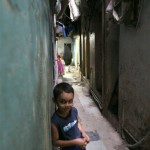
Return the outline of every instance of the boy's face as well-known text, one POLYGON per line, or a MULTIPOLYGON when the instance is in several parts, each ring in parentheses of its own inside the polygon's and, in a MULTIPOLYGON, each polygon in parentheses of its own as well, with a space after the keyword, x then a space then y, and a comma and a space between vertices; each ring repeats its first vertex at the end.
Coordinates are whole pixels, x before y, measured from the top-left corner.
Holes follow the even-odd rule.
POLYGON ((57 100, 57 104, 56 102, 58 109, 59 113, 62 115, 66 116, 70 113, 69 112, 73 105, 73 101, 74 95, 73 93, 68 93, 65 92, 61 93, 57 100))

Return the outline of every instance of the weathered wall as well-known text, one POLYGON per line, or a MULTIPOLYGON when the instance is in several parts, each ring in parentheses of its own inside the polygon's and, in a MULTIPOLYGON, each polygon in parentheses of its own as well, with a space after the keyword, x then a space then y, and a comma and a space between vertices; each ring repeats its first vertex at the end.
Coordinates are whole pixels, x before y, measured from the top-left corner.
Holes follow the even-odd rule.
MULTIPOLYGON (((100 7, 96 7, 99 0, 96 4, 91 0, 86 3, 91 7, 88 7, 89 11, 83 8, 83 12, 81 19, 81 54, 81 71, 83 75, 86 75, 85 71, 86 71, 85 64, 87 63, 85 57, 87 50, 85 47, 85 39, 86 35, 85 33, 89 32, 90 62, 90 79, 89 81, 90 87, 93 91, 92 96, 100 105, 102 101, 102 112, 112 124, 122 135, 126 137, 127 141, 135 143, 135 141, 140 141, 148 132, 150 128, 150 112, 149 108, 150 104, 150 97, 149 93, 150 89, 150 78, 149 80, 150 70, 149 72, 150 61, 149 57, 150 53, 149 49, 150 45, 149 39, 150 31, 149 25, 150 23, 150 2, 147 0, 143 1, 135 8, 139 9, 139 24, 138 28, 127 26, 117 23, 111 15, 111 14, 106 13, 104 2, 100 4, 100 7), (95 20, 96 14, 99 14, 95 20), (131 138, 130 140, 129 135, 131 138)), ((142 145, 142 150, 149 149, 150 145, 149 144, 150 139, 147 139, 147 142, 142 145)), ((111 0, 105 0, 106 5, 111 0)))
POLYGON ((73 39, 73 63, 77 69, 79 69, 80 61, 80 49, 79 45, 80 37, 79 36, 75 36, 73 39))
POLYGON ((90 40, 89 39, 90 45, 90 83, 91 87, 95 88, 95 33, 91 33, 93 34, 90 34, 89 38, 90 40))
POLYGON ((0 54, 1 57, 0 62, 0 121, 0 150, 49 150, 51 147, 51 140, 49 126, 49 109, 51 106, 49 102, 51 98, 51 94, 53 82, 53 76, 49 73, 53 71, 52 69, 52 63, 50 59, 51 55, 50 49, 50 45, 49 8, 49 1, 47 0, 44 1, 40 0, 27 0, 23 1, 17 0, 12 1, 8 0, 2 0, 0 3, 0 49, 1 47, 0 54))
POLYGON ((128 132, 132 134, 135 139, 138 140, 145 136, 150 128, 150 108, 149 110, 150 102, 150 93, 149 95, 150 87, 150 68, 149 70, 150 62, 150 58, 149 60, 150 52, 150 41, 149 43, 150 35, 150 1, 146 0, 142 6, 142 10, 140 18, 140 25, 137 29, 135 28, 129 27, 122 25, 121 24, 120 37, 120 55, 119 60, 120 64, 119 69, 120 70, 119 75, 119 99, 121 104, 122 102, 123 106, 121 112, 123 115, 123 126, 128 132))

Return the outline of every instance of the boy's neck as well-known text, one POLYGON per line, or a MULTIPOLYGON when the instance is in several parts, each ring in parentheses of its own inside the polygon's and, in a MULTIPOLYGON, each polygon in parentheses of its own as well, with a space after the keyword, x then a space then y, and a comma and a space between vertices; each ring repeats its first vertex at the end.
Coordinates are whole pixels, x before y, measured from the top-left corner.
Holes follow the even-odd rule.
POLYGON ((58 110, 56 111, 57 115, 59 115, 61 117, 65 118, 69 115, 70 111, 69 113, 65 113, 63 114, 58 110))

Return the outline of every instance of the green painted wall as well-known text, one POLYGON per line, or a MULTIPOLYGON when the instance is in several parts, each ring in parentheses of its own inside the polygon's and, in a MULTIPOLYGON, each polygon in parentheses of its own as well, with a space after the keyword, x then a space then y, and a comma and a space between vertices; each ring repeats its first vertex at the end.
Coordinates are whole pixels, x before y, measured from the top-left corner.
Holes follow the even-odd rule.
POLYGON ((50 11, 49 1, 47 0, 1 0, 0 3, 0 150, 46 150, 51 149, 51 139, 50 135, 49 122, 51 103, 49 103, 52 94, 51 93, 53 85, 52 66, 52 61, 50 37, 50 23, 49 19, 50 11))

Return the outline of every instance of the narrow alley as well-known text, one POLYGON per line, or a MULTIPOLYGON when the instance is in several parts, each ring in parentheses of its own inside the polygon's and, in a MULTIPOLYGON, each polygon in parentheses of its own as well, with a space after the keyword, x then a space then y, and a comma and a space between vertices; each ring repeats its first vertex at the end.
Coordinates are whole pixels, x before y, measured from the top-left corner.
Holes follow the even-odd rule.
MULTIPOLYGON (((51 126, 51 116, 55 111, 55 107, 53 91, 56 84, 63 81, 58 76, 63 75, 63 80, 71 84, 75 91, 74 105, 76 106, 79 112, 79 118, 86 132, 90 136, 91 141, 87 146, 87 150, 150 150, 150 57, 150 0, 23 0, 0 0, 0 65, 0 150, 54 150, 51 126), (62 68, 67 66, 68 72, 65 75, 62 68), (71 72, 69 72, 69 66, 71 66, 71 72)), ((86 145, 87 139, 84 144, 86 145)))
POLYGON ((73 67, 71 67, 71 72, 67 73, 63 76, 63 81, 66 82, 70 83, 73 87, 75 91, 74 106, 78 109, 79 113, 79 121, 80 119, 82 125, 86 132, 89 136, 91 140, 89 144, 87 146, 87 150, 127 150, 129 149, 125 147, 125 143, 123 141, 120 136, 111 125, 102 115, 100 111, 92 98, 89 93, 89 89, 87 84, 83 81, 81 81, 80 72, 73 67))

